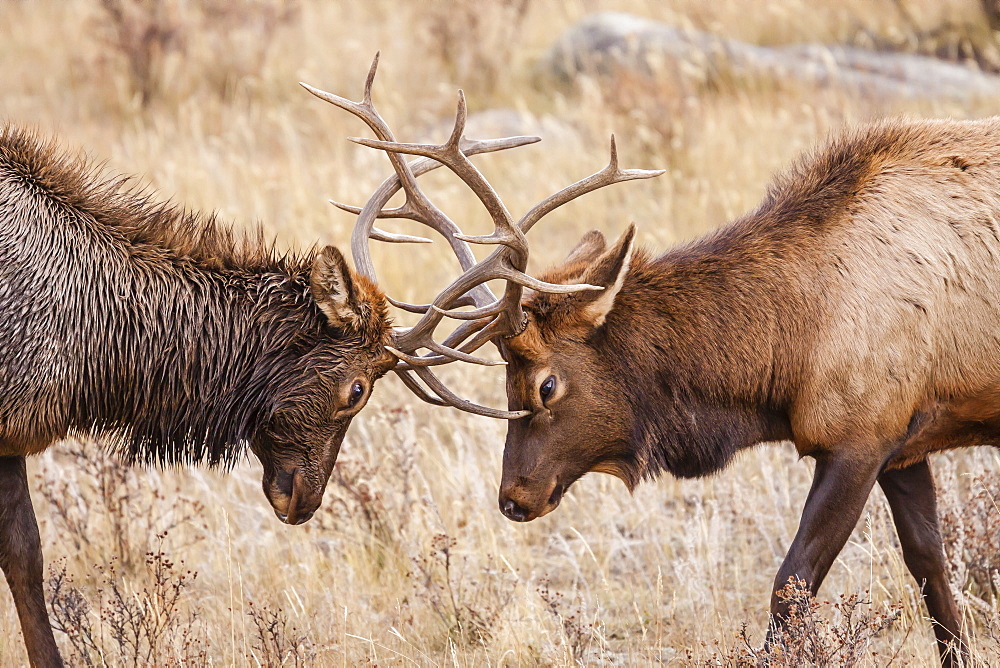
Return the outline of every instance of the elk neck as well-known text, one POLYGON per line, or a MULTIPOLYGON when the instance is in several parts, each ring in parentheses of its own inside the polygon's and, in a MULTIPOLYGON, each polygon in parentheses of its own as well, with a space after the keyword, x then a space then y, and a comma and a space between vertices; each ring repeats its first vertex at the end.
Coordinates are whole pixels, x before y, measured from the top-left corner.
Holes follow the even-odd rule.
POLYGON ((309 298, 305 275, 274 274, 252 275, 197 271, 190 268, 166 272, 156 265, 135 282, 142 288, 128 291, 111 310, 106 303, 81 310, 77 321, 65 323, 82 334, 70 339, 71 345, 82 347, 78 372, 91 381, 72 383, 74 395, 71 423, 77 429, 107 434, 127 459, 161 464, 206 461, 210 464, 229 464, 242 455, 252 435, 268 420, 276 394, 287 390, 304 354, 316 346, 321 336, 320 314, 309 298))
POLYGON ((795 284, 794 250, 735 225, 654 259, 640 253, 634 260, 599 343, 617 378, 628 379, 623 389, 635 418, 630 444, 641 477, 652 477, 664 470, 682 478, 708 475, 723 468, 739 450, 759 443, 792 438, 787 412, 793 378, 801 364, 792 342, 806 320, 810 305, 795 284))

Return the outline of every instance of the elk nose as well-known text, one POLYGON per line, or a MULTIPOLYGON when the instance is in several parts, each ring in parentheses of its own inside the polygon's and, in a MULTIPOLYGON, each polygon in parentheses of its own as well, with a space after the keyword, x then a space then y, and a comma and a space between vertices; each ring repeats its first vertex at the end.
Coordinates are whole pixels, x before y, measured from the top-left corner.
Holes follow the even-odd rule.
MULTIPOLYGON (((296 525, 304 523, 309 520, 314 516, 315 511, 310 511, 296 517, 294 524, 296 525)), ((274 510, 275 514, 282 523, 288 523, 288 514, 279 512, 280 511, 274 510)))
POLYGON ((527 510, 518 505, 513 499, 507 498, 509 499, 501 499, 499 504, 502 514, 511 520, 518 522, 524 522, 529 514, 527 510))
POLYGON ((294 522, 289 522, 287 516, 284 521, 295 525, 299 525, 304 523, 311 519, 314 515, 315 511, 310 511, 297 515, 294 522))
POLYGON ((276 515, 281 522, 291 525, 299 525, 312 518, 322 499, 322 491, 318 493, 308 485, 300 469, 294 469, 290 471, 278 470, 275 475, 269 496, 276 515))

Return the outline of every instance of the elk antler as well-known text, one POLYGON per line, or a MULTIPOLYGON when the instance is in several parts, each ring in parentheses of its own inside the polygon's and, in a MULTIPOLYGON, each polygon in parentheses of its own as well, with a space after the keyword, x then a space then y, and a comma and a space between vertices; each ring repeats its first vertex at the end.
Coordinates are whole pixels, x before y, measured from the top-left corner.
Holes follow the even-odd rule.
POLYGON ((456 255, 464 272, 441 292, 430 304, 416 305, 388 299, 395 307, 423 315, 414 327, 395 329, 393 345, 386 348, 400 360, 395 369, 405 385, 426 401, 492 417, 511 419, 527 416, 529 411, 505 411, 478 405, 454 395, 429 368, 458 360, 484 365, 505 364, 474 356, 473 352, 492 339, 517 335, 528 323, 520 304, 523 286, 540 292, 561 293, 603 289, 586 284, 570 285, 545 283, 525 274, 529 253, 525 233, 545 214, 587 192, 621 181, 658 176, 663 171, 619 170, 613 136, 610 163, 605 169, 560 191, 540 202, 516 223, 494 189, 467 156, 518 147, 539 141, 538 137, 514 137, 486 140, 468 140, 463 136, 467 113, 464 95, 460 90, 454 128, 445 144, 435 145, 397 142, 371 101, 371 89, 378 63, 377 53, 367 76, 362 102, 356 102, 301 84, 310 93, 362 119, 372 130, 378 139, 350 138, 357 143, 386 152, 396 174, 383 182, 361 209, 333 201, 339 208, 359 215, 350 241, 357 271, 377 281, 368 245, 369 239, 398 243, 428 243, 429 239, 383 231, 373 225, 378 218, 407 218, 418 222, 443 235, 456 255), (452 220, 426 197, 417 184, 417 177, 444 164, 476 194, 494 221, 494 233, 483 236, 466 236, 452 220), (445 316, 463 321, 442 343, 433 339, 434 330, 445 316), (495 244, 500 246, 482 261, 477 263, 468 243, 495 244), (485 283, 498 279, 506 282, 503 298, 497 299, 485 283), (405 192, 405 204, 393 209, 382 209, 400 188, 405 192), (402 154, 422 156, 408 164, 402 154), (476 306, 473 310, 455 311, 462 306, 476 306), (409 374, 414 373, 429 389, 425 388, 409 374))

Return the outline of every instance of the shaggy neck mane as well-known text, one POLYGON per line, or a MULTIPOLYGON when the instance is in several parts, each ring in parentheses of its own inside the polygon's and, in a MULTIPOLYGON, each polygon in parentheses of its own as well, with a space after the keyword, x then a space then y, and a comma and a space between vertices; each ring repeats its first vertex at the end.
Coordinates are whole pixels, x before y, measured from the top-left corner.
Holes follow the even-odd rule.
MULTIPOLYGON (((265 426, 278 406, 292 394, 310 368, 328 368, 339 361, 328 343, 335 334, 326 327, 302 277, 271 277, 236 291, 218 284, 196 285, 199 298, 181 303, 171 291, 143 301, 137 320, 122 327, 107 321, 108 335, 79 370, 93 381, 76 383, 73 423, 83 430, 104 434, 127 460, 161 464, 202 462, 227 465, 239 458, 251 440, 265 426), (114 339, 130 341, 128 350, 114 339)), ((348 348, 362 345, 344 334, 339 340, 348 348)))
POLYGON ((377 344, 350 333, 330 329, 308 289, 312 252, 299 257, 277 256, 272 245, 263 243, 260 230, 244 237, 213 219, 154 202, 145 191, 128 186, 129 181, 104 177, 83 160, 62 158, 52 143, 42 143, 29 133, 10 126, 0 127, 0 201, 26 211, 59 211, 26 224, 58 226, 58 233, 41 233, 52 240, 54 261, 42 264, 48 274, 34 278, 61 297, 44 334, 64 361, 59 376, 45 392, 58 392, 68 406, 70 431, 101 434, 128 459, 161 464, 206 461, 211 464, 231 464, 312 368, 334 368, 343 350, 360 350, 377 344))
POLYGON ((887 168, 909 161, 919 145, 919 132, 888 121, 836 138, 824 149, 801 159, 788 173, 775 179, 761 205, 753 212, 688 245, 653 259, 639 252, 605 326, 604 357, 613 361, 615 377, 631 379, 622 391, 629 396, 637 419, 631 445, 635 460, 630 466, 634 482, 666 470, 680 476, 699 476, 717 471, 728 463, 736 451, 760 442, 792 438, 787 411, 815 331, 808 324, 821 321, 819 313, 826 290, 816 264, 817 250, 827 247, 828 237, 851 223, 851 210, 862 204, 867 192, 887 168))
POLYGON ((597 343, 613 367, 613 377, 628 379, 622 388, 636 417, 630 445, 632 461, 626 462, 628 482, 633 485, 664 470, 682 478, 706 475, 722 469, 738 450, 760 442, 788 438, 787 418, 782 417, 794 361, 781 358, 782 341, 790 336, 791 323, 779 323, 775 314, 789 311, 771 300, 784 293, 774 288, 774 278, 744 262, 734 262, 714 244, 699 244, 680 249, 655 260, 638 253, 597 343))

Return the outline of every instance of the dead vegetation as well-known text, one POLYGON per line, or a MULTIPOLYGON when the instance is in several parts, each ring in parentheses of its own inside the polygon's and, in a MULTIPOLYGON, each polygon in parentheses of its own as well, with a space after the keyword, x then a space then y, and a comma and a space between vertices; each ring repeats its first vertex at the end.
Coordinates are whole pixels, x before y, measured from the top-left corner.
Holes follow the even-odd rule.
MULTIPOLYGON (((646 482, 632 497, 613 479, 592 475, 576 485, 556 515, 522 527, 506 521, 495 508, 504 424, 423 406, 388 379, 352 427, 320 512, 301 528, 280 526, 266 506, 253 465, 242 462, 230 476, 197 469, 155 471, 124 469, 92 443, 72 442, 33 461, 34 495, 50 569, 49 594, 62 650, 76 666, 221 665, 247 666, 418 665, 744 665, 798 661, 820 665, 934 665, 937 659, 917 590, 899 556, 890 518, 878 493, 815 602, 789 591, 802 615, 793 632, 764 648, 770 579, 793 535, 811 472, 786 446, 769 446, 743 456, 726 473, 706 480, 646 482)), ((560 150, 545 152, 550 139, 490 167, 513 210, 601 167, 611 131, 630 165, 671 170, 657 181, 600 194, 560 212, 539 232, 537 267, 559 260, 584 232, 596 226, 614 237, 635 220, 642 242, 659 248, 689 238, 755 206, 772 174, 833 129, 881 113, 973 117, 996 112, 995 99, 959 104, 925 100, 891 106, 788 86, 776 90, 733 81, 705 90, 671 78, 626 78, 617 92, 587 81, 574 93, 538 88, 532 65, 563 29, 589 12, 615 8, 764 45, 807 41, 860 44, 863 30, 901 45, 930 40, 919 32, 946 24, 978 26, 956 39, 989 46, 979 0, 904 0, 912 26, 892 3, 779 1, 748 8, 742 0, 460 3, 250 3, 42 0, 7 4, 0 13, 4 86, 0 115, 54 135, 194 208, 218 209, 226 220, 263 220, 282 246, 348 242, 350 218, 330 211, 325 198, 362 202, 387 173, 387 165, 343 140, 363 130, 311 101, 294 83, 301 79, 353 97, 375 50, 383 51, 377 105, 407 138, 433 132, 454 109, 454 87, 465 87, 473 110, 511 106, 571 130, 560 150)), ((960 591, 977 660, 1000 663, 998 451, 983 448, 934 458, 955 589, 960 591)), ((384 250, 385 281, 407 301, 435 293, 448 269, 433 252, 384 250)), ((497 406, 503 403, 502 376, 457 368, 447 381, 497 406)), ((0 587, 0 665, 24 662, 9 594, 0 587)), ((442 206, 475 229, 479 209, 442 180, 442 206)))
POLYGON ((242 82, 252 79, 263 67, 277 31, 285 26, 294 25, 299 13, 297 1, 253 0, 236 4, 219 0, 203 0, 193 3, 176 0, 99 0, 99 12, 93 17, 91 29, 106 46, 105 56, 126 72, 130 90, 143 108, 164 95, 176 96, 179 83, 191 85, 191 80, 185 82, 185 64, 195 59, 211 63, 211 67, 202 69, 199 78, 210 90, 223 97, 232 96, 242 82))

